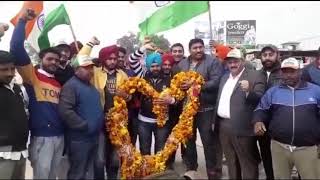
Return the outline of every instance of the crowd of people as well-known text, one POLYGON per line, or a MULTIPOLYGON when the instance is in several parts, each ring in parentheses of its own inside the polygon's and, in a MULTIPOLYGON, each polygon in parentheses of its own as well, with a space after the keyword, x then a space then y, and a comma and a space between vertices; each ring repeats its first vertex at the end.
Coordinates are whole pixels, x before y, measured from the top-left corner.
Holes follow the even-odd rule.
MULTIPOLYGON (((105 126, 105 115, 113 106, 113 96, 123 97, 127 101, 129 115, 128 126, 132 143, 139 141, 139 148, 142 155, 149 155, 162 150, 185 105, 186 100, 178 101, 173 97, 169 96, 153 99, 138 93, 130 95, 118 89, 119 84, 124 83, 130 77, 139 77, 145 79, 156 91, 160 92, 170 86, 171 79, 179 72, 194 71, 202 75, 205 81, 200 93, 200 106, 193 125, 193 137, 188 140, 186 144, 181 144, 181 154, 187 173, 197 172, 198 166, 196 141, 198 129, 203 146, 206 169, 208 179, 222 179, 223 156, 225 156, 229 179, 259 179, 259 165, 262 161, 267 179, 289 179, 294 166, 302 179, 320 179, 320 48, 317 60, 302 69, 297 59, 289 57, 281 61, 277 47, 272 45, 265 46, 261 51, 262 70, 257 70, 246 61, 241 50, 220 45, 212 45, 214 52, 210 55, 204 53, 205 45, 202 39, 191 39, 188 48, 190 55, 186 58, 184 46, 178 42, 172 45, 169 52, 160 52, 150 40, 146 39, 141 47, 132 54, 127 54, 126 49, 115 45, 108 46, 101 49, 98 57, 91 57, 91 50, 101 43, 95 36, 85 44, 79 42, 68 44, 61 42, 39 52, 40 64, 34 67, 24 47, 26 23, 36 17, 28 10, 20 19, 13 32, 10 45, 10 52, 0 50, 0 165, 0 179, 25 179, 26 159, 30 160, 34 179, 120 179, 119 170, 121 163, 116 150, 109 138, 109 132, 105 126), (168 107, 168 118, 164 127, 158 127, 152 108, 156 103, 168 107), (23 84, 17 84, 13 81, 17 69, 23 80, 23 84), (155 140, 153 149, 152 144, 153 135, 155 140), (27 148, 29 135, 30 142, 27 148)), ((174 169, 175 153, 166 163, 167 169, 174 169)), ((186 81, 181 86, 181 90, 188 90, 193 82, 186 81)))

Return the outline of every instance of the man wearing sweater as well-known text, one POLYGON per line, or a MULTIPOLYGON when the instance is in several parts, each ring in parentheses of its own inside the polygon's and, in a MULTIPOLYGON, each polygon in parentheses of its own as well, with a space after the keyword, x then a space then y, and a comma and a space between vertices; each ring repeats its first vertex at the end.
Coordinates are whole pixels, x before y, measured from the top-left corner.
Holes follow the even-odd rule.
POLYGON ((35 15, 33 10, 27 10, 25 14, 20 19, 14 30, 11 41, 10 48, 11 53, 15 56, 16 61, 15 63, 18 67, 18 71, 26 85, 26 89, 30 100, 29 104, 30 116, 30 127, 31 135, 29 151, 29 157, 33 171, 33 179, 56 179, 57 168, 60 164, 64 145, 64 125, 58 113, 57 107, 59 100, 59 96, 61 87, 59 83, 55 78, 54 73, 56 72, 60 57, 60 54, 57 50, 50 48, 42 50, 39 54, 41 60, 40 69, 35 69, 32 65, 30 59, 24 47, 25 31, 27 21, 34 19, 35 15))
POLYGON ((29 134, 28 129, 28 121, 26 112, 24 106, 23 97, 22 92, 18 84, 10 84, 15 74, 15 67, 14 62, 15 58, 8 52, 4 51, 0 51, 0 112, 1 116, 0 121, 0 179, 24 179, 25 171, 25 166, 26 160, 28 153, 26 146, 29 134))
POLYGON ((76 68, 75 75, 62 87, 59 105, 59 112, 66 124, 66 145, 70 163, 71 166, 68 173, 68 179, 91 179, 94 177, 88 177, 85 175, 93 175, 93 172, 88 172, 93 170, 94 161, 98 146, 98 141, 99 133, 103 125, 103 110, 100 104, 100 95, 96 88, 89 83, 93 75, 93 64, 94 64, 88 56, 79 56, 74 67, 76 68))

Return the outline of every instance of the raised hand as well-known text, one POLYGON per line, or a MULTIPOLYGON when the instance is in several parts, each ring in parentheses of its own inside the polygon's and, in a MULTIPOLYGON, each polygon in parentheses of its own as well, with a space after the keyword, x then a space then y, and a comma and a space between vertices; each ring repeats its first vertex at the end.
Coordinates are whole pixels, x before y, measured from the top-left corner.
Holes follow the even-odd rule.
POLYGON ((143 45, 146 50, 155 51, 156 49, 156 47, 154 43, 152 42, 150 37, 145 37, 143 44, 143 45))
POLYGON ((0 23, 0 39, 1 41, 1 37, 4 36, 6 30, 7 31, 9 27, 9 25, 8 24, 4 23, 0 23))
POLYGON ((36 15, 34 10, 29 8, 30 9, 26 9, 26 11, 22 14, 21 18, 25 20, 25 21, 29 21, 35 19, 37 15, 36 15))
POLYGON ((100 43, 100 42, 97 37, 93 36, 90 41, 90 43, 92 43, 94 45, 99 45, 100 43))

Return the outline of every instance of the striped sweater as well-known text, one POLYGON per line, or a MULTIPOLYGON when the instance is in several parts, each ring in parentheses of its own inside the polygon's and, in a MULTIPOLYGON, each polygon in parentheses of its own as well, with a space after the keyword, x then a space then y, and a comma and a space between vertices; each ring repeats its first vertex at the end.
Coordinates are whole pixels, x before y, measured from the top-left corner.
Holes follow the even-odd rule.
POLYGON ((141 57, 142 59, 144 55, 146 51, 147 50, 143 47, 141 47, 129 56, 129 60, 130 68, 134 71, 135 75, 136 76, 141 78, 145 77, 145 75, 147 71, 147 69, 142 67, 141 61, 141 57))
POLYGON ((11 41, 10 46, 10 52, 14 55, 16 59, 16 63, 18 71, 22 78, 26 88, 29 98, 30 124, 31 136, 38 136, 45 137, 58 136, 63 135, 64 131, 64 126, 62 121, 58 113, 57 105, 58 105, 61 86, 54 76, 48 73, 41 69, 36 69, 32 66, 31 61, 24 47, 25 34, 25 30, 26 22, 20 19, 17 25, 14 30, 11 41))

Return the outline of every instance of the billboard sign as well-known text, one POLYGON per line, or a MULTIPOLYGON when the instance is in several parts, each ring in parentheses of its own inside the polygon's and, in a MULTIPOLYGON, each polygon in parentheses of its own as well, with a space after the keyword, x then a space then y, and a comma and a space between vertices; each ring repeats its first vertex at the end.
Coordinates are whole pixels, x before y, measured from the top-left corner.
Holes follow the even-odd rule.
POLYGON ((256 44, 256 20, 237 20, 233 21, 226 21, 226 43, 230 45, 244 45, 255 46, 256 44))

